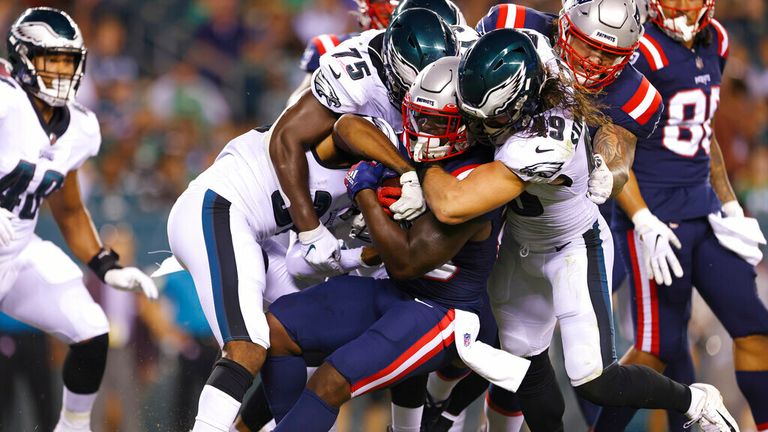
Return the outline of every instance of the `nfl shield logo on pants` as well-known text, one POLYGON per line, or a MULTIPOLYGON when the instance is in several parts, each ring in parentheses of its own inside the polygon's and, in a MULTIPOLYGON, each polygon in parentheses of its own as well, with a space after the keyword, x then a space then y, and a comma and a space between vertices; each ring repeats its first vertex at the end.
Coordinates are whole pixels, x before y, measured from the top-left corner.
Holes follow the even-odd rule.
POLYGON ((469 347, 471 343, 471 335, 468 333, 464 333, 464 345, 465 347, 469 347))

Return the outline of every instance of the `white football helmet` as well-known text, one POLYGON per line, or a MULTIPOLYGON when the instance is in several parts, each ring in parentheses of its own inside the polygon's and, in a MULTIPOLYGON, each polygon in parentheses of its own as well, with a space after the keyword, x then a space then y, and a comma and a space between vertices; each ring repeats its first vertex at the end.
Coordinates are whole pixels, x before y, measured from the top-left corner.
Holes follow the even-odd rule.
POLYGON ((458 80, 458 69, 460 58, 456 56, 448 56, 431 63, 418 74, 405 97, 402 107, 405 136, 405 145, 414 161, 421 162, 440 160, 460 154, 467 150, 468 146, 466 130, 458 105, 458 100, 456 92, 458 80))
POLYGON ((62 106, 74 99, 84 73, 87 50, 85 48, 82 35, 76 23, 65 13, 56 9, 44 7, 27 9, 10 27, 7 40, 8 56, 13 68, 12 75, 24 88, 51 106, 62 106), (72 74, 64 74, 48 70, 46 64, 41 68, 35 67, 35 59, 41 57, 45 59, 59 55, 71 55, 74 66, 72 74))

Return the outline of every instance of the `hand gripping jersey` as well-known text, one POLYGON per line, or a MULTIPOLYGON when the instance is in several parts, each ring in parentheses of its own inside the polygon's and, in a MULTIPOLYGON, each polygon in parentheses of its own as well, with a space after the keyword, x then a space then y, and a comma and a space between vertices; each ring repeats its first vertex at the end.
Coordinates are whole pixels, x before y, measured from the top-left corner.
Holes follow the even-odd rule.
MULTIPOLYGON (((496 259, 503 221, 503 207, 487 213, 479 218, 492 222, 492 232, 485 240, 474 242, 469 240, 448 263, 418 279, 396 282, 399 288, 418 298, 430 299, 447 308, 458 308, 480 314, 484 303, 487 282, 496 259)), ((443 165, 444 169, 460 179, 465 178, 476 166, 493 161, 492 147, 479 145, 472 147, 462 155, 447 160, 443 165)))
POLYGON ((380 54, 385 30, 369 30, 345 41, 320 58, 320 67, 314 72, 310 86, 312 92, 319 101, 330 110, 339 114, 352 113, 379 118, 387 122, 398 133, 402 132, 402 116, 400 107, 396 107, 390 103, 386 86, 383 66, 380 54))
MULTIPOLYGON (((191 183, 190 187, 196 186, 208 188, 240 207, 247 215, 248 221, 257 240, 265 240, 278 233, 285 232, 294 226, 288 211, 289 201, 281 191, 268 151, 270 131, 261 129, 250 131, 230 141, 221 152, 212 166, 191 183)), ((305 153, 309 169, 309 189, 317 214, 324 225, 331 226, 339 222, 338 215, 351 206, 343 180, 348 169, 325 166, 311 149, 305 153)), ((378 119, 367 118, 373 123, 397 146, 398 139, 389 125, 378 119)))
MULTIPOLYGON (((647 23, 639 49, 635 54, 634 64, 660 92, 667 110, 659 126, 649 138, 638 140, 633 169, 649 209, 663 221, 689 219, 703 216, 718 209, 720 204, 709 182, 710 166, 710 148, 712 135, 711 122, 719 103, 721 78, 728 54, 729 43, 727 33, 719 22, 712 20, 711 25, 702 31, 691 50, 670 38, 652 23, 647 23)), ((629 227, 627 219, 623 218, 624 227, 629 227)))
POLYGON ((561 246, 569 241, 575 235, 580 236, 591 228, 599 216, 598 208, 586 196, 592 155, 587 127, 583 122, 573 120, 569 114, 559 109, 553 109, 543 114, 548 124, 548 136, 513 136, 496 150, 495 159, 503 163, 528 184, 524 192, 508 205, 507 218, 507 233, 511 234, 518 243, 533 250, 542 250, 561 246))
POLYGON ((51 124, 44 126, 26 92, 9 76, 2 74, 0 78, 0 206, 12 212, 16 216, 12 221, 15 237, 10 247, 0 249, 0 264, 10 261, 27 245, 33 236, 41 201, 61 187, 68 172, 76 170, 89 158, 97 154, 101 139, 98 121, 93 113, 77 103, 71 103, 55 110, 51 124))
POLYGON ((325 34, 319 35, 312 38, 307 45, 300 61, 300 68, 310 74, 319 68, 320 57, 337 46, 342 42, 359 35, 359 33, 348 33, 343 35, 325 34))
MULTIPOLYGON (((640 72, 630 65, 627 65, 616 80, 604 88, 596 97, 596 102, 603 106, 603 112, 610 118, 613 123, 626 129, 639 138, 647 137, 654 131, 663 110, 662 98, 658 91, 640 72)), ((475 28, 480 35, 498 28, 513 28, 521 30, 526 29, 533 30, 547 37, 550 43, 554 43, 557 37, 557 16, 514 4, 501 4, 491 8, 487 15, 480 20, 475 28)))

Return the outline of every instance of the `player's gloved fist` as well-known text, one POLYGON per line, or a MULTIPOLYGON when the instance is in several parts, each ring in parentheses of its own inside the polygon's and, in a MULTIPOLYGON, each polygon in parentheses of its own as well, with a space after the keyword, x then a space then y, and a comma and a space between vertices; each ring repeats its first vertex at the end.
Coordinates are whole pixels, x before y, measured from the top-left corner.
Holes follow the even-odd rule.
POLYGON ((588 188, 587 197, 596 204, 602 204, 610 197, 613 186, 613 176, 600 154, 595 154, 593 157, 595 167, 590 174, 588 182, 588 188))
POLYGON ((114 268, 107 271, 104 275, 104 282, 114 288, 127 291, 136 292, 143 292, 146 297, 153 300, 158 298, 158 288, 150 277, 137 268, 133 267, 127 267, 123 268, 114 268))
POLYGON ((401 198, 388 208, 394 213, 394 220, 412 220, 424 213, 427 209, 423 193, 416 171, 408 171, 400 176, 401 192, 401 198))
POLYGON ((12 224, 12 219, 15 217, 13 213, 9 211, 4 208, 0 208, 0 247, 8 247, 14 239, 14 232, 12 224))
POLYGON ((371 189, 375 190, 378 186, 384 171, 385 167, 381 164, 375 162, 361 161, 351 167, 348 171, 344 180, 348 195, 353 202, 357 193, 365 189, 371 189))
POLYGON ((657 285, 672 285, 672 274, 678 278, 683 277, 683 270, 671 246, 681 249, 681 243, 670 227, 662 222, 646 208, 636 212, 632 219, 643 250, 643 259, 647 272, 652 275, 657 285))
POLYGON ((342 268, 340 262, 340 245, 338 240, 322 223, 315 229, 298 233, 298 237, 301 244, 301 252, 304 259, 310 266, 320 272, 338 274, 342 273, 342 268))

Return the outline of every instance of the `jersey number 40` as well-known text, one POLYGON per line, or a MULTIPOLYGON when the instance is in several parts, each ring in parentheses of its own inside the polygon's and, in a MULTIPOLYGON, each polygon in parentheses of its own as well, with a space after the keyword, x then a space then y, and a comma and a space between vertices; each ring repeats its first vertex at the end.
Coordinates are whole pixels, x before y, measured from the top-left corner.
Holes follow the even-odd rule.
POLYGON ((0 179, 0 207, 4 208, 12 212, 17 206, 22 205, 22 207, 18 214, 20 219, 33 219, 36 215, 42 201, 46 197, 61 187, 64 181, 64 177, 61 173, 51 170, 45 172, 41 181, 37 188, 31 193, 27 192, 29 185, 33 178, 36 167, 36 164, 21 160, 12 171, 7 174, 0 179))

